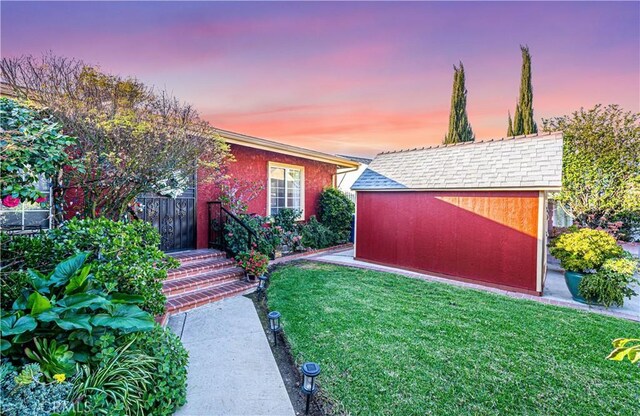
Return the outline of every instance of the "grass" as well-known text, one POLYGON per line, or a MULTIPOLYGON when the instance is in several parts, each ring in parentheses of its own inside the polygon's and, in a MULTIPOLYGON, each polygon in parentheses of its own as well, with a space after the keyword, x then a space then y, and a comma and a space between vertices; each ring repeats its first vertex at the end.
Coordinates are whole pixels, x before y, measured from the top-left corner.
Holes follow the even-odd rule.
POLYGON ((396 275, 359 269, 312 263, 301 263, 280 268, 272 274, 268 295, 269 309, 281 311, 284 332, 297 362, 314 361, 321 364, 322 372, 318 380, 323 394, 333 405, 336 412, 357 415, 493 414, 544 415, 637 415, 640 408, 640 368, 627 362, 613 362, 603 359, 611 351, 613 338, 640 336, 640 323, 432 282, 427 282, 396 275))

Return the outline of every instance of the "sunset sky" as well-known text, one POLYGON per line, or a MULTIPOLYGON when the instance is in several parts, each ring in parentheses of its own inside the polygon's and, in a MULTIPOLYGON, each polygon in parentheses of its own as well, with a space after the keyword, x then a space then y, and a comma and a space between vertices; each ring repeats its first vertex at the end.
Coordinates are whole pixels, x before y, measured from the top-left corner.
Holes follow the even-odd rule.
POLYGON ((441 143, 447 128, 453 72, 452 65, 462 61, 466 69, 469 119, 478 139, 504 137, 508 110, 513 113, 518 92, 521 60, 519 44, 529 44, 533 59, 534 108, 536 121, 600 103, 616 103, 628 110, 640 111, 640 2, 611 3, 576 2, 572 3, 246 3, 199 2, 79 3, 36 2, 24 3, 1 1, 1 52, 3 57, 47 52, 80 58, 109 72, 134 76, 147 83, 162 88, 195 105, 203 117, 217 127, 328 152, 372 156, 379 151, 441 143))

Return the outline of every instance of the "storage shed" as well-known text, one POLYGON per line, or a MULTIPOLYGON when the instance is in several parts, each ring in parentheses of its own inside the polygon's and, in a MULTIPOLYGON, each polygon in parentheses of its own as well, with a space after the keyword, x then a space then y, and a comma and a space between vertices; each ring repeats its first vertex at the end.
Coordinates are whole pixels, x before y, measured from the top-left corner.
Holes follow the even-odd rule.
POLYGON ((356 259, 532 294, 542 295, 546 269, 547 227, 547 200, 549 192, 560 190, 563 146, 561 132, 493 140, 380 153, 351 187, 357 193, 355 255, 356 259))

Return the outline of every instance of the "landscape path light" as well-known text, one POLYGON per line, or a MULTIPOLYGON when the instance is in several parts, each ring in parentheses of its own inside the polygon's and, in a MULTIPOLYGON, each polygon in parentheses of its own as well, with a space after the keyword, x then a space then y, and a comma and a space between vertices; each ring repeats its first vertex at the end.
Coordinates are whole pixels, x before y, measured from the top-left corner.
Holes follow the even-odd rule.
POLYGON ((274 336, 274 343, 277 347, 277 333, 281 331, 281 326, 280 321, 281 315, 278 311, 273 311, 268 314, 269 324, 269 328, 273 334, 274 336))
POLYGON ((264 297, 266 293, 266 288, 268 280, 268 277, 264 275, 258 277, 258 285, 257 289, 259 298, 260 297, 264 297))
POLYGON ((315 379, 320 373, 320 368, 319 364, 312 362, 307 362, 302 365, 301 369, 303 376, 301 389, 303 393, 307 396, 306 401, 306 407, 305 414, 308 414, 310 401, 311 396, 316 393, 317 387, 315 383, 315 379))

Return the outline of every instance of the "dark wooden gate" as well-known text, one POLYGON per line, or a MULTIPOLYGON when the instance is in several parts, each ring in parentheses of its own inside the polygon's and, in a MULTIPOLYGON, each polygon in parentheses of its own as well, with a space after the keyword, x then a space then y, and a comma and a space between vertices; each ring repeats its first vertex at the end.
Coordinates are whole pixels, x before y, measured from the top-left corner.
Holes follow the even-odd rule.
POLYGON ((196 192, 195 187, 188 189, 176 199, 155 194, 143 194, 136 199, 144 206, 140 217, 144 220, 151 223, 159 232, 161 236, 161 241, 160 248, 165 252, 193 249, 195 248, 196 226, 196 192))

